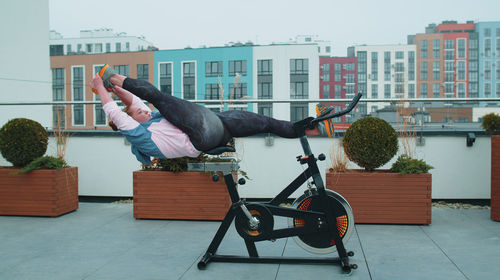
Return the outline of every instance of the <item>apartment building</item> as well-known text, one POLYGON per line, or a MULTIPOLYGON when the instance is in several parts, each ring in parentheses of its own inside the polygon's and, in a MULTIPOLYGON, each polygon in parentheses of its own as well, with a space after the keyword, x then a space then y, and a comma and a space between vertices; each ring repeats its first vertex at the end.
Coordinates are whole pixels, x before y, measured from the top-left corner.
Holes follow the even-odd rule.
MULTIPOLYGON (((479 60, 478 71, 479 75, 478 79, 479 83, 479 97, 500 97, 500 22, 477 22, 475 30, 478 35, 478 40, 479 60)), ((489 102, 484 105, 489 105, 496 106, 496 102, 489 102)))
MULTIPOLYGON (((371 46, 364 45, 348 47, 348 57, 357 57, 357 91, 363 93, 366 98, 375 99, 398 99, 415 98, 416 80, 416 49, 415 45, 373 45, 371 46)), ((358 105, 360 112, 365 114, 374 112, 391 104, 388 102, 369 102, 371 103, 358 105)))
POLYGON ((57 126, 58 122, 65 128, 71 130, 91 130, 108 129, 106 117, 100 104, 84 104, 84 102, 93 101, 99 101, 99 97, 92 92, 89 83, 98 71, 106 64, 113 66, 116 71, 120 74, 135 78, 147 80, 152 83, 154 80, 153 76, 154 52, 150 51, 142 52, 118 53, 54 56, 50 56, 50 64, 52 75, 52 101, 69 101, 82 102, 82 104, 66 105, 53 105, 52 112, 52 116, 53 127, 57 126))
MULTIPOLYGON (((169 50, 162 50, 154 52, 155 74, 155 79, 154 83, 162 92, 189 100, 270 99, 302 99, 317 98, 319 59, 316 44, 303 45, 299 44, 287 45, 280 45, 262 46, 240 46, 169 50)), ((214 111, 227 110, 247 110, 281 119, 296 121, 305 118, 314 112, 314 104, 305 103, 272 103, 246 104, 242 103, 216 104, 203 104, 214 111)))
MULTIPOLYGON (((352 98, 357 92, 357 57, 320 57, 320 74, 319 72, 320 83, 319 87, 320 97, 326 99, 332 98, 339 99, 352 98)), ((346 108, 346 103, 328 102, 323 104, 334 107, 336 112, 346 108)), ((347 116, 342 116, 340 121, 345 122, 347 116)))
POLYGON ((117 52, 131 52, 151 50, 155 50, 156 48, 142 36, 130 36, 125 33, 126 32, 116 33, 111 28, 101 28, 103 29, 87 30, 80 30, 80 36, 76 38, 64 38, 61 34, 54 30, 51 30, 49 35, 50 51, 51 56, 83 54, 95 54, 117 52))

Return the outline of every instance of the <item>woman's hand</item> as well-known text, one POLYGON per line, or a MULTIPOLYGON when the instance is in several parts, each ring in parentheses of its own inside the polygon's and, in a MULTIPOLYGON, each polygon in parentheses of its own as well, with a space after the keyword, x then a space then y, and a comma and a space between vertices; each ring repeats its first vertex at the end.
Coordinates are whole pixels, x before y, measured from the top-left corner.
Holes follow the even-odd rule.
POLYGON ((96 93, 97 93, 102 90, 105 91, 107 90, 104 87, 102 79, 97 73, 90 83, 90 87, 92 88, 94 92, 97 91, 96 93))

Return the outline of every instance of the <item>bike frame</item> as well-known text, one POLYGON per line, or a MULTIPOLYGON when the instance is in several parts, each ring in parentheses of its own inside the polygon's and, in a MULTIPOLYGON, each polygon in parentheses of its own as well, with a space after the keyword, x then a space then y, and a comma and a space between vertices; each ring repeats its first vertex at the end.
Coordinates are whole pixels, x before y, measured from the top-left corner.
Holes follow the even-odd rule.
POLYGON ((296 129, 300 136, 300 140, 304 155, 296 158, 302 164, 306 164, 307 168, 276 196, 268 202, 260 202, 248 203, 241 199, 236 188, 236 184, 230 171, 224 171, 224 178, 232 203, 230 208, 206 252, 198 264, 198 268, 203 269, 210 262, 239 262, 262 263, 340 263, 344 271, 351 272, 351 267, 346 250, 338 231, 336 217, 340 214, 338 209, 329 205, 326 191, 317 163, 317 159, 312 152, 305 133, 307 128, 323 120, 343 115, 351 111, 362 96, 358 94, 348 108, 343 111, 309 120, 305 122, 296 129), (241 211, 243 206, 250 206, 257 205, 267 208, 273 216, 280 216, 294 218, 301 218, 306 220, 322 218, 327 221, 328 227, 320 229, 312 223, 306 223, 306 226, 289 228, 274 229, 269 233, 251 240, 244 239, 249 256, 220 255, 216 254, 217 250, 232 222, 241 211), (301 258, 279 257, 260 257, 256 249, 255 242, 266 240, 271 240, 311 233, 324 232, 330 232, 337 248, 338 257, 332 258, 301 258), (320 202, 322 212, 314 211, 307 211, 278 206, 288 201, 289 197, 311 178, 316 188, 320 202))

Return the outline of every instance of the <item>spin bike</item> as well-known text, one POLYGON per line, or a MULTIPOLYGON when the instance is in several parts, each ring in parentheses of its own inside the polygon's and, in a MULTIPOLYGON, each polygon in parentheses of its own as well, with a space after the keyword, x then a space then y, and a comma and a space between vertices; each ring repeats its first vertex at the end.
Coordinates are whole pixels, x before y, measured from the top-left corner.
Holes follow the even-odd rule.
MULTIPOLYGON (((203 269, 211 262, 275 263, 307 263, 340 264, 344 273, 351 273, 351 269, 356 269, 358 265, 349 263, 349 258, 355 254, 351 251, 347 252, 343 243, 349 239, 354 227, 353 212, 348 202, 339 194, 333 191, 325 189, 316 161, 322 161, 326 159, 325 154, 320 154, 317 158, 313 155, 305 134, 305 130, 314 127, 317 123, 327 119, 341 116, 351 112, 361 97, 359 93, 345 110, 332 113, 332 107, 316 118, 309 117, 294 124, 294 128, 299 135, 304 154, 297 157, 297 161, 302 165, 307 165, 306 169, 274 198, 267 202, 248 202, 240 198, 236 186, 245 184, 244 178, 240 178, 237 184, 233 179, 234 164, 228 168, 220 164, 205 167, 205 171, 222 171, 232 204, 203 257, 199 261, 198 268, 203 269), (270 257, 263 257, 258 254, 255 242, 275 239, 292 237, 298 245, 307 251, 318 254, 324 254, 338 252, 338 257, 328 258, 270 257), (237 233, 244 239, 249 256, 222 255, 216 254, 218 248, 234 219, 237 233), (280 206, 301 186, 307 182, 308 189, 294 201, 290 207, 280 206), (288 217, 289 222, 288 228, 275 228, 274 216, 288 217)), ((211 154, 216 154, 228 151, 234 151, 234 147, 218 147, 219 149, 211 154)), ((216 173, 212 179, 216 182, 219 178, 216 173)))

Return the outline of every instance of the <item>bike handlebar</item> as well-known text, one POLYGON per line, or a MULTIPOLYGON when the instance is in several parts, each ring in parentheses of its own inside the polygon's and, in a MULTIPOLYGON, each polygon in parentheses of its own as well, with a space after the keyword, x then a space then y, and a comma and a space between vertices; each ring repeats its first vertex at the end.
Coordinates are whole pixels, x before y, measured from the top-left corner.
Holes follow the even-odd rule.
POLYGON ((346 114, 353 110, 356 105, 359 101, 362 96, 362 93, 358 93, 352 100, 347 108, 343 110, 338 112, 334 112, 333 114, 326 114, 328 115, 318 117, 311 121, 312 124, 314 124, 324 120, 332 118, 341 116, 346 114))

